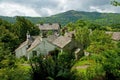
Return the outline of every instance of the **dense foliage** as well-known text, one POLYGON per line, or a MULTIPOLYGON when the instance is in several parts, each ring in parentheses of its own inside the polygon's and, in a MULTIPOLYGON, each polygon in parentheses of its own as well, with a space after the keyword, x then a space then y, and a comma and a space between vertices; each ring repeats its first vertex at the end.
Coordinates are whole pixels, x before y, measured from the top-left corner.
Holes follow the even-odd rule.
MULTIPOLYGON (((120 80, 120 41, 115 41, 111 39, 111 35, 106 34, 106 31, 120 31, 120 27, 119 23, 116 23, 119 19, 119 14, 116 14, 116 18, 114 14, 110 14, 109 15, 109 20, 113 21, 112 20, 112 16, 114 15, 115 21, 117 21, 114 23, 104 22, 108 19, 104 16, 108 16, 108 14, 101 14, 96 13, 97 16, 95 16, 94 22, 91 23, 89 20, 79 20, 75 22, 73 21, 65 26, 63 29, 66 29, 67 32, 71 31, 75 31, 73 39, 77 42, 78 47, 81 51, 77 54, 78 58, 79 59, 75 59, 75 56, 74 51, 70 50, 71 51, 63 51, 62 53, 58 51, 54 55, 48 56, 41 56, 43 55, 33 57, 30 61, 25 61, 24 58, 18 59, 16 59, 14 55, 14 51, 20 44, 22 42, 26 39, 26 35, 27 31, 29 31, 31 35, 38 35, 39 33, 39 29, 32 23, 27 19, 23 17, 16 17, 16 21, 14 23, 10 23, 4 20, 0 19, 0 32, 1 30, 0 37, 0 80, 18 80, 16 79, 23 80, 120 80), (101 18, 103 25, 99 24, 99 20, 96 20, 96 18, 99 14, 99 18, 102 15, 106 19, 102 19, 104 18, 102 16, 101 18), (86 56, 80 55, 86 52, 90 54, 86 56)), ((62 14, 63 15, 71 16, 78 13, 74 11, 69 11, 70 12, 66 13, 62 14), (72 14, 68 14, 71 12, 72 14)), ((61 16, 61 15, 60 13, 59 15, 51 16, 54 17, 61 16)), ((72 17, 69 17, 71 18, 67 20, 72 20, 72 17)), ((92 15, 91 17, 93 17, 93 15, 91 14, 88 16, 92 15)), ((64 20, 66 17, 62 20, 60 21, 64 21, 64 20)), ((76 19, 79 15, 75 15, 77 16, 76 19)), ((65 31, 63 34, 64 35, 65 31)))
POLYGON ((58 54, 58 52, 54 54, 57 54, 59 55, 47 56, 46 57, 41 55, 38 57, 34 57, 34 58, 30 60, 32 68, 31 73, 32 79, 35 80, 67 80, 67 79, 71 80, 75 80, 75 76, 73 74, 75 73, 71 72, 71 68, 73 64, 74 60, 73 61, 74 57, 70 58, 72 55, 69 53, 60 53, 58 54))
POLYGON ((1 19, 0 20, 0 80, 18 80, 16 79, 23 80, 30 80, 28 67, 26 66, 22 66, 19 60, 16 59, 14 55, 15 55, 14 52, 14 51, 21 43, 22 42, 26 39, 26 35, 27 31, 31 32, 29 33, 33 35, 38 35, 39 33, 39 29, 36 29, 38 28, 33 25, 35 24, 33 24, 28 20, 22 17, 17 17, 16 20, 17 21, 13 24, 10 23, 1 19))
MULTIPOLYGON (((84 20, 80 20, 74 23, 70 23, 67 25, 65 26, 67 27, 69 31, 75 31, 75 38, 79 45, 81 45, 81 50, 83 50, 85 54, 85 52, 89 53, 89 56, 85 56, 79 59, 73 67, 73 70, 77 70, 76 76, 77 74, 77 77, 78 75, 77 80, 119 80, 120 78, 120 61, 119 63, 120 55, 120 43, 119 41, 115 41, 111 39, 112 33, 111 35, 106 34, 106 30, 109 31, 113 31, 115 30, 111 28, 110 30, 105 29, 106 27, 101 28, 95 27, 90 26, 89 22, 83 21, 84 20)), ((79 54, 81 54, 80 52, 79 54)))

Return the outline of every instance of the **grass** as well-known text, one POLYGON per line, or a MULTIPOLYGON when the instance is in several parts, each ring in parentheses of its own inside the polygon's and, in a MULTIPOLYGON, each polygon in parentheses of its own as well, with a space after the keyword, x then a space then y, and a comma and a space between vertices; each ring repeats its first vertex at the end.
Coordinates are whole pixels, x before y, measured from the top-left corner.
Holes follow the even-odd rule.
POLYGON ((82 61, 80 60, 76 62, 74 66, 77 67, 77 66, 90 65, 96 63, 92 60, 84 60, 82 61))
POLYGON ((72 70, 76 70, 77 74, 76 72, 76 75, 82 74, 80 73, 85 74, 86 74, 86 72, 88 68, 88 67, 92 66, 93 65, 95 65, 95 61, 91 60, 87 59, 89 60, 81 60, 81 59, 77 61, 73 67, 72 70), (85 66, 89 66, 87 67, 85 66))

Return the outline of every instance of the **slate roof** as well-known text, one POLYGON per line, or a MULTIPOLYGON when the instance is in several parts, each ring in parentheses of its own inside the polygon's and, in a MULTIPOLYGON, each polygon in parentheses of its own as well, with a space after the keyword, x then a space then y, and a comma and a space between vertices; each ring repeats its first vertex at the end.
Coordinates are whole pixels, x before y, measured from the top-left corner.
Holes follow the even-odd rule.
POLYGON ((28 52, 34 48, 39 44, 41 43, 42 39, 39 35, 32 43, 31 45, 27 50, 28 52))
POLYGON ((63 48, 72 41, 72 39, 75 33, 75 31, 70 31, 72 32, 66 32, 64 36, 60 36, 58 37, 54 40, 53 41, 52 43, 57 46, 61 48, 63 48))
POLYGON ((71 32, 66 32, 64 36, 71 37, 72 39, 73 35, 74 37, 75 31, 69 31, 71 32))
POLYGON ((55 35, 51 35, 47 37, 47 39, 49 42, 53 42, 54 40, 58 38, 59 37, 55 35))
POLYGON ((30 46, 27 50, 28 51, 29 51, 36 47, 42 40, 43 39, 39 36, 33 36, 32 38, 34 39, 30 44, 28 40, 27 40, 22 43, 15 51, 24 47, 25 46, 31 45, 30 46))
MULTIPOLYGON (((71 32, 67 33, 67 34, 63 36, 59 36, 59 37, 55 35, 51 35, 47 37, 49 38, 45 39, 52 44, 58 46, 59 48, 63 48, 68 44, 71 42, 72 38, 72 34, 74 34, 74 32, 71 32)), ((33 40, 34 39, 30 45, 30 46, 27 50, 28 52, 32 50, 33 49, 42 42, 42 38, 39 36, 32 36, 33 40)), ((29 43, 30 42, 26 40, 26 41, 21 44, 16 50, 21 48, 26 45, 28 46, 29 43)))
POLYGON ((115 40, 120 40, 120 32, 113 32, 112 39, 115 40))
POLYGON ((59 30, 60 26, 58 23, 54 23, 52 24, 44 24, 40 25, 42 24, 37 24, 37 26, 38 26, 40 30, 59 30))
POLYGON ((25 46, 28 45, 28 41, 27 40, 23 42, 15 51, 20 49, 25 46))
POLYGON ((71 42, 71 38, 66 36, 61 36, 59 37, 53 41, 53 44, 61 48, 64 48, 67 44, 71 42))
POLYGON ((105 32, 108 34, 112 34, 112 39, 115 40, 120 40, 120 32, 105 32))

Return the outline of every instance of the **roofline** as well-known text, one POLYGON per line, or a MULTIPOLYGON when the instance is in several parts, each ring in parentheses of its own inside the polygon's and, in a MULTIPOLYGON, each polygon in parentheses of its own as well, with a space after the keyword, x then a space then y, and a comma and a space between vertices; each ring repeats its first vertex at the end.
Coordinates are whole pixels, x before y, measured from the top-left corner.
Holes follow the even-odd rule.
POLYGON ((29 50, 28 51, 29 48, 25 51, 29 52, 33 49, 38 45, 40 44, 40 43, 34 46, 34 47, 29 50))
POLYGON ((60 48, 62 48, 58 46, 48 40, 47 41, 53 45, 58 47, 60 48))
MULTIPOLYGON (((15 52, 17 50, 23 48, 19 46, 18 48, 15 49, 15 52), (19 47, 20 47, 20 48, 19 47)), ((20 45, 27 41, 22 42, 20 45)), ((23 47, 24 47, 25 45, 23 47)))
POLYGON ((53 43, 51 43, 58 47, 62 49, 68 44, 73 40, 71 40, 63 47, 61 47, 53 43))

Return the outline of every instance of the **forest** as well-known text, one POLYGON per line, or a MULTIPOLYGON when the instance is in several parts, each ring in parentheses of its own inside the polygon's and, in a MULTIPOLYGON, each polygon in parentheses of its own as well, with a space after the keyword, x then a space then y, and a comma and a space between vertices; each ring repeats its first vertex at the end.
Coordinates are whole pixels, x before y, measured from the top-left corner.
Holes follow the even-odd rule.
MULTIPOLYGON (((119 23, 120 14, 118 13, 106 13, 92 12, 88 12, 80 11, 70 10, 68 11, 54 15, 53 15, 46 17, 24 17, 29 20, 35 24, 43 22, 48 23, 59 23, 63 26, 64 26, 70 22, 75 22, 80 19, 81 20, 89 21, 90 22, 99 24, 103 25, 107 25, 115 27, 120 27, 120 21, 119 23)), ((11 23, 14 23, 16 21, 16 17, 18 16, 13 17, 1 16, 0 17, 0 18, 7 21, 11 23)))
MULTIPOLYGON (((119 32, 120 30, 120 23, 102 24, 98 24, 97 20, 93 22, 88 20, 79 20, 72 22, 72 21, 66 24, 63 25, 66 25, 61 28, 64 29, 62 30, 67 29, 68 33, 70 31, 75 31, 74 38, 75 36, 75 40, 81 47, 81 51, 78 55, 78 59, 76 61, 74 53, 72 50, 68 51, 64 51, 61 54, 59 50, 57 52, 56 50, 52 53, 56 53, 54 55, 46 57, 45 59, 43 55, 36 56, 27 61, 25 57, 22 57, 19 59, 15 57, 15 49, 26 39, 26 35, 27 31, 29 31, 31 35, 39 35, 40 33, 39 29, 35 25, 35 23, 32 23, 29 19, 22 17, 17 16, 14 22, 12 23, 2 19, 0 19, 0 80, 51 80, 120 80, 120 41, 116 41, 112 39, 111 40, 111 35, 106 34, 106 31, 111 32, 119 32), (91 54, 88 56, 81 55, 85 52, 89 52, 91 54)), ((61 31, 62 35, 65 33, 61 31)), ((104 18, 103 21, 105 20, 104 18)))

